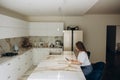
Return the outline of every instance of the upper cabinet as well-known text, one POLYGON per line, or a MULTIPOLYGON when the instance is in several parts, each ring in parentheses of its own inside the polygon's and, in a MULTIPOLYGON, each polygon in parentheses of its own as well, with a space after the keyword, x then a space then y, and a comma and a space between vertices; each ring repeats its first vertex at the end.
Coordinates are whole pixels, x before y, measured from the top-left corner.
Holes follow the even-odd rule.
POLYGON ((77 41, 83 41, 83 31, 81 30, 75 30, 74 29, 73 34, 71 30, 64 30, 64 43, 63 41, 64 45, 64 51, 73 51, 75 49, 75 45, 77 41))
POLYGON ((1 14, 0 15, 0 39, 8 38, 17 37, 21 37, 28 36, 28 22, 23 20, 18 19, 11 17, 1 14))
POLYGON ((63 32, 64 24, 63 22, 30 22, 29 25, 29 35, 32 36, 63 36, 63 32))

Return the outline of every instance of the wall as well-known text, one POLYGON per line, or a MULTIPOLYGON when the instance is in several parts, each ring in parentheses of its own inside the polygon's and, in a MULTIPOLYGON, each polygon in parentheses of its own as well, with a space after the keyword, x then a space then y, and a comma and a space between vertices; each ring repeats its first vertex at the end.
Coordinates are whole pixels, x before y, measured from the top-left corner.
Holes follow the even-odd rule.
POLYGON ((31 21, 38 21, 45 22, 43 21, 47 22, 51 21, 55 22, 53 21, 58 22, 64 22, 65 24, 65 28, 64 26, 65 30, 68 25, 74 25, 72 26, 76 25, 80 27, 80 29, 82 29, 84 33, 83 32, 84 36, 84 43, 86 47, 91 53, 91 58, 90 58, 92 62, 103 61, 105 61, 106 49, 106 26, 109 25, 120 25, 120 15, 86 15, 84 16, 78 16, 80 17, 76 16, 71 17, 67 16, 68 17, 60 16, 50 16, 46 17, 42 16, 36 16, 36 17, 34 16, 28 17, 28 20, 31 21))
POLYGON ((11 17, 20 19, 25 20, 26 20, 26 16, 24 15, 22 15, 18 13, 7 9, 0 6, 0 14, 6 15, 11 17))
POLYGON ((28 22, 23 20, 18 19, 4 15, 0 14, 0 39, 9 38, 15 37, 19 37, 28 36, 28 22))
POLYGON ((64 23, 60 22, 29 22, 29 35, 32 36, 63 36, 63 31, 64 23), (47 28, 46 29, 46 27, 47 27, 47 28))

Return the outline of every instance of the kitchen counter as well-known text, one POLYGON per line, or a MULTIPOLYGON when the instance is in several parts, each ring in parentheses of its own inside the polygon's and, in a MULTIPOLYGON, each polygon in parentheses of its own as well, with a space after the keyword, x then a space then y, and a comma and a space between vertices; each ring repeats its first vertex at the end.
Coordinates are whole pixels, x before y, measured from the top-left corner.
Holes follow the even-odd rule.
POLYGON ((75 65, 71 64, 65 59, 66 57, 70 59, 76 59, 75 54, 74 56, 73 52, 69 51, 65 51, 60 55, 49 55, 45 58, 47 59, 42 60, 37 67, 33 72, 28 78, 27 80, 86 80, 84 75, 80 67, 80 65, 75 65))
MULTIPOLYGON (((28 48, 28 49, 21 49, 18 51, 18 55, 15 56, 12 56, 12 57, 0 57, 0 64, 1 64, 7 61, 9 61, 10 59, 17 57, 17 56, 21 55, 29 50, 31 50, 31 49, 49 49, 50 51, 53 51, 52 49, 58 49, 59 52, 59 49, 61 49, 62 50, 62 48, 34 48, 34 47, 33 48, 28 48)), ((55 51, 55 50, 54 51, 55 51)))
POLYGON ((33 49, 31 48, 27 49, 22 49, 18 51, 18 55, 14 56, 11 56, 7 57, 9 56, 4 57, 0 57, 0 64, 1 64, 10 60, 20 55, 21 55, 29 50, 33 49))

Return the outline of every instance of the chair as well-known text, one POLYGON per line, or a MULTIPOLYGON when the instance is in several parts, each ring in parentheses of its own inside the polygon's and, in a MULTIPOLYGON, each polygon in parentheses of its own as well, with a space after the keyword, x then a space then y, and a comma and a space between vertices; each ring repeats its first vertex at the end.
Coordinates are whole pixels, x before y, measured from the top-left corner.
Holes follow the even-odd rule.
POLYGON ((87 76, 86 77, 87 80, 102 80, 103 73, 105 65, 105 63, 103 62, 99 62, 92 64, 93 68, 93 71, 87 76))
POLYGON ((87 51, 88 58, 90 58, 90 53, 91 55, 90 51, 87 51))

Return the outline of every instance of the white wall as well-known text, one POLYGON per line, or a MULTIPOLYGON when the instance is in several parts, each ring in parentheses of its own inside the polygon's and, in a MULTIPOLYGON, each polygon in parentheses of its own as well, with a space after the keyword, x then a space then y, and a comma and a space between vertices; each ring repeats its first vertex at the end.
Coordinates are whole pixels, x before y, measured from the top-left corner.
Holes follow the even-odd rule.
POLYGON ((106 26, 109 25, 120 25, 120 15, 86 15, 85 16, 81 16, 77 17, 79 16, 68 17, 70 16, 66 17, 60 17, 52 16, 44 17, 38 16, 34 17, 36 16, 30 17, 27 19, 30 21, 39 21, 43 22, 43 21, 47 22, 51 21, 49 22, 53 21, 53 22, 55 21, 60 22, 58 21, 63 22, 65 23, 65 30, 67 26, 70 25, 78 25, 83 31, 83 36, 84 34, 83 38, 85 45, 88 50, 90 50, 91 54, 91 61, 94 62, 101 61, 105 61, 106 49, 106 26))
POLYGON ((30 36, 63 36, 63 31, 64 23, 60 22, 29 22, 29 32, 30 36))
POLYGON ((7 38, 15 37, 19 37, 28 36, 28 22, 23 20, 18 19, 11 17, 1 14, 0 15, 0 39, 7 38))
POLYGON ((85 43, 86 44, 88 48, 92 53, 91 59, 93 62, 101 60, 105 60, 106 52, 106 26, 109 25, 120 25, 120 15, 86 15, 88 16, 84 16, 84 22, 83 20, 84 24, 83 22, 84 31, 86 34, 84 35, 85 43))

